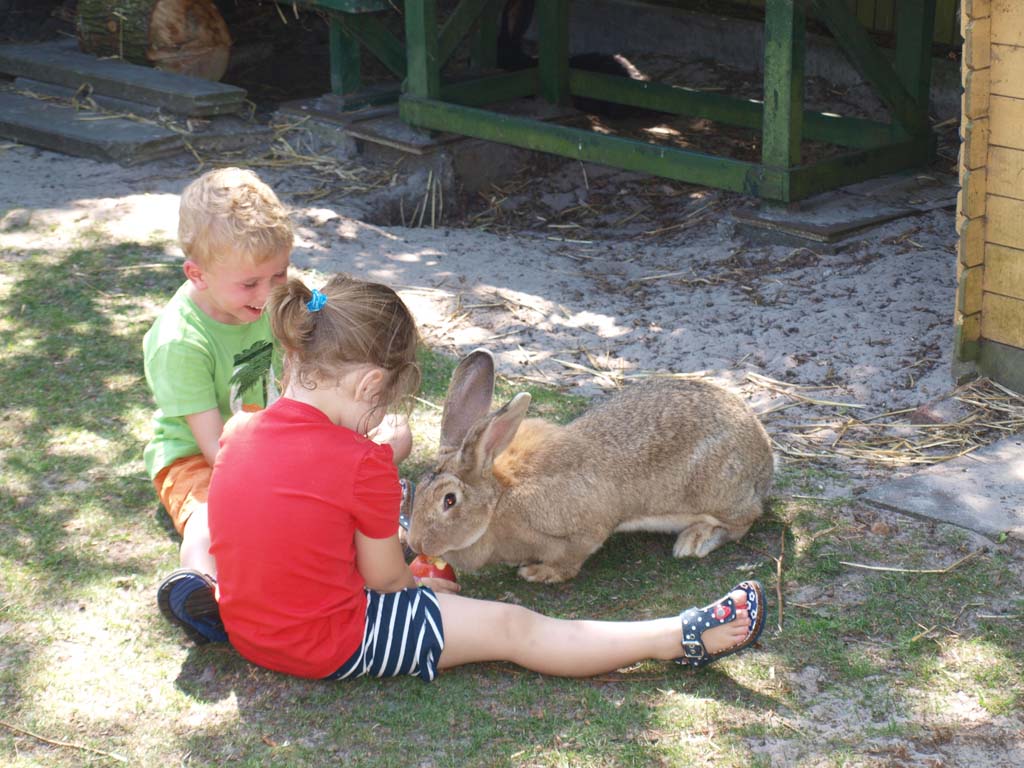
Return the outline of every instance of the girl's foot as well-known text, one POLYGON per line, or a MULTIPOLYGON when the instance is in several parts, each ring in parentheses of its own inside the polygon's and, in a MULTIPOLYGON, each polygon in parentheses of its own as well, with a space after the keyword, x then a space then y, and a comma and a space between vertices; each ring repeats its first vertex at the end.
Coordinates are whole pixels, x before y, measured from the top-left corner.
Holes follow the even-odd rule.
POLYGON ((696 667, 705 665, 719 658, 744 649, 756 642, 762 631, 767 607, 762 586, 757 581, 751 580, 740 584, 722 599, 704 608, 691 608, 681 614, 683 656, 675 660, 679 663, 696 667))

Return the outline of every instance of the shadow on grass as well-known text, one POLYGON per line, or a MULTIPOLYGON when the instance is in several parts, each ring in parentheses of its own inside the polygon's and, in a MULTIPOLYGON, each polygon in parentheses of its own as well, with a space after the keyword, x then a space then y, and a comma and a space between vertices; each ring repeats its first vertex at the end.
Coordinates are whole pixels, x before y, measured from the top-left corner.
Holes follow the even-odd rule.
POLYGON ((142 466, 140 432, 145 427, 151 405, 142 373, 141 340, 153 317, 152 306, 164 302, 181 280, 178 264, 157 264, 159 249, 135 245, 87 248, 59 254, 34 253, 20 260, 6 259, 3 265, 10 287, 0 304, 0 389, 4 394, 0 415, 4 467, 0 497, 0 558, 4 563, 4 579, 21 608, 61 605, 93 586, 126 575, 148 578, 154 565, 151 511, 156 498, 142 466))

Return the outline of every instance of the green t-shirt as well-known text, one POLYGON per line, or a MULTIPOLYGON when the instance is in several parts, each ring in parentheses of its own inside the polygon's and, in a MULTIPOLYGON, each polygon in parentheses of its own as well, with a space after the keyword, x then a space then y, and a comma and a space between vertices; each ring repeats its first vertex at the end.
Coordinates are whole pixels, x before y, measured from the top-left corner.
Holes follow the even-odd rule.
POLYGON ((274 370, 280 370, 280 358, 275 355, 272 363, 273 340, 267 316, 248 324, 226 324, 215 321, 198 307, 188 296, 188 283, 184 283, 165 307, 145 336, 143 343, 145 376, 157 406, 153 419, 154 436, 144 450, 145 465, 150 478, 177 459, 202 453, 184 417, 217 407, 225 422, 245 405, 265 406, 278 395, 274 370), (239 382, 231 380, 241 372, 254 382, 241 392, 239 382), (258 368, 252 369, 253 359, 258 368))

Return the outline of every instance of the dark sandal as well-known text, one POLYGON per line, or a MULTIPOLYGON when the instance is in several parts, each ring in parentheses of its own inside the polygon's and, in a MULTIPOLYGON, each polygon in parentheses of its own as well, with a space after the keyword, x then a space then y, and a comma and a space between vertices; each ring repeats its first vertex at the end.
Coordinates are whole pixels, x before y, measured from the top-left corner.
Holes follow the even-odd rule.
POLYGON ((168 620, 182 628, 191 640, 198 645, 214 642, 226 642, 228 638, 220 617, 219 608, 215 596, 216 583, 212 578, 193 569, 178 569, 168 576, 158 588, 157 601, 159 609, 168 620))
POLYGON ((714 654, 708 652, 702 641, 704 631, 733 621, 736 617, 734 599, 728 597, 704 608, 689 608, 681 614, 683 656, 676 659, 677 663, 694 667, 701 667, 719 659, 747 648, 757 642, 763 629, 767 610, 767 605, 762 585, 757 580, 750 580, 741 583, 729 590, 729 594, 737 590, 745 590, 747 597, 747 604, 750 620, 747 636, 738 644, 714 654))

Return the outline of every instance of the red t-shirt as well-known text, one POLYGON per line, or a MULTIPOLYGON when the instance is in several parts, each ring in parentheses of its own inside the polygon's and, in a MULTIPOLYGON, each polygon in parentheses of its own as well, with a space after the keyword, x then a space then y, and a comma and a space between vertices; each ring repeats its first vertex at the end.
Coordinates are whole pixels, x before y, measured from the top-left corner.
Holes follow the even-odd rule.
POLYGON ((354 536, 356 530, 371 538, 386 538, 397 533, 401 492, 390 446, 382 446, 346 428, 333 424, 320 409, 283 397, 258 414, 234 416, 221 440, 209 491, 210 550, 217 563, 220 613, 233 646, 254 664, 301 677, 322 678, 336 671, 357 649, 363 638, 366 606, 363 581, 357 569, 354 536))

